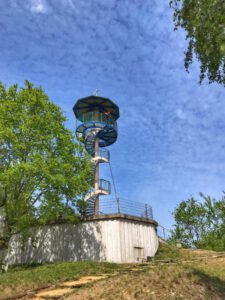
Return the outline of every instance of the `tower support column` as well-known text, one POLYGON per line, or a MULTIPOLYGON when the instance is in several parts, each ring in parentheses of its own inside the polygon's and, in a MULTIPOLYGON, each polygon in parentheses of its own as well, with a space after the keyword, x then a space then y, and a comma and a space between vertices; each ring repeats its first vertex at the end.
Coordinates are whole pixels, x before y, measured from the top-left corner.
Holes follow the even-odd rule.
MULTIPOLYGON (((95 182, 94 185, 95 191, 99 190, 99 164, 97 161, 95 169, 95 179, 94 177, 95 182)), ((95 142, 95 148, 94 157, 100 156, 99 155, 99 139, 100 138, 96 137, 95 142)), ((95 215, 99 214, 99 196, 97 196, 95 200, 95 215)))

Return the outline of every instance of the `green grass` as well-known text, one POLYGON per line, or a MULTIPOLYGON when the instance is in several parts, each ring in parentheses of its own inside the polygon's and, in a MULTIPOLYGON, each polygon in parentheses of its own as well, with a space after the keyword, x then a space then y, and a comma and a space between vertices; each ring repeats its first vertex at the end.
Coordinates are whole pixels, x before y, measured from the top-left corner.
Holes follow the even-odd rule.
POLYGON ((107 263, 83 262, 63 262, 61 263, 47 264, 43 265, 33 266, 27 266, 13 267, 8 269, 10 270, 6 273, 0 273, 0 297, 7 296, 15 295, 21 293, 30 289, 34 289, 50 284, 54 284, 60 281, 65 281, 71 279, 77 279, 81 277, 81 276, 98 274, 101 273, 111 273, 121 269, 125 267, 117 264, 107 263))
POLYGON ((175 246, 170 244, 160 243, 159 248, 156 254, 155 259, 156 260, 176 260, 181 258, 182 256, 182 254, 180 250, 175 246))

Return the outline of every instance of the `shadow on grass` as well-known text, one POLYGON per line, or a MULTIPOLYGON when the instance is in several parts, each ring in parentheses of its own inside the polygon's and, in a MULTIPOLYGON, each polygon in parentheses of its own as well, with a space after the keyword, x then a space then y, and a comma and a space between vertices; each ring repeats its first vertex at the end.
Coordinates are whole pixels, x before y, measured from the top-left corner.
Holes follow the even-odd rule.
POLYGON ((43 264, 41 263, 33 263, 29 264, 21 264, 10 266, 9 267, 8 272, 22 271, 25 270, 34 269, 38 267, 43 266, 43 264))
MULTIPOLYGON (((225 280, 223 280, 215 276, 211 276, 198 269, 193 269, 193 274, 198 276, 199 282, 200 282, 205 285, 209 293, 209 295, 211 294, 221 297, 221 299, 225 299, 225 280)), ((211 299, 213 299, 212 297, 211 299)))

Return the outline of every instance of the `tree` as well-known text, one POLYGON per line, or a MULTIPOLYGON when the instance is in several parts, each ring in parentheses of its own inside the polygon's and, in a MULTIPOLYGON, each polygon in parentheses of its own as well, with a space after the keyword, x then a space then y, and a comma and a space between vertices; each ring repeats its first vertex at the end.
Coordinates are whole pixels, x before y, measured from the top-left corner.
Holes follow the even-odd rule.
POLYGON ((186 31, 186 38, 188 41, 188 46, 186 51, 184 64, 187 71, 189 70, 189 67, 193 60, 194 53, 195 54, 200 63, 200 84, 207 75, 210 83, 217 82, 225 86, 225 4, 224 0, 171 0, 170 4, 174 11, 174 19, 175 29, 182 28, 186 31))
POLYGON ((63 115, 61 110, 58 106, 51 102, 45 92, 39 87, 35 87, 29 82, 25 80, 25 87, 18 89, 18 85, 13 85, 7 89, 4 85, 0 83, 0 207, 4 209, 5 239, 8 241, 12 234, 23 231, 36 224, 44 224, 55 221, 64 220, 73 221, 77 219, 77 215, 75 212, 77 204, 81 202, 82 197, 89 189, 91 181, 91 168, 89 160, 80 144, 76 143, 73 135, 64 125, 66 119, 63 115))
POLYGON ((204 229, 204 207, 201 203, 197 203, 197 201, 192 197, 186 201, 182 201, 175 210, 173 214, 176 222, 174 231, 172 233, 173 238, 182 241, 186 245, 190 247, 194 245, 199 241, 204 229))
POLYGON ((202 202, 197 201, 192 197, 186 201, 182 201, 175 209, 173 213, 175 221, 174 229, 171 231, 171 235, 170 240, 174 241, 179 240, 184 244, 189 247, 194 247, 219 251, 225 250, 225 197, 223 196, 221 200, 217 200, 210 197, 211 196, 206 196, 201 193, 199 194, 203 200, 202 202))

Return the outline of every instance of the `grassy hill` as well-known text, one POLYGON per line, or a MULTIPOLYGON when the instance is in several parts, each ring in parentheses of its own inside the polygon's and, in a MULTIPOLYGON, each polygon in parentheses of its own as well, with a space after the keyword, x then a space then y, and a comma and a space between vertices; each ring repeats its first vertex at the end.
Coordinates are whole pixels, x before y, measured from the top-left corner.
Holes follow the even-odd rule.
POLYGON ((158 252, 155 258, 151 262, 139 265, 120 265, 114 264, 85 262, 48 264, 40 266, 21 267, 11 268, 8 273, 0 274, 0 297, 11 297, 17 295, 24 294, 30 291, 52 285, 59 286, 64 282, 72 279, 76 280, 85 275, 108 274, 104 280, 83 285, 78 288, 71 290, 70 295, 63 297, 68 300, 76 299, 165 299, 207 299, 220 300, 225 299, 225 252, 220 253, 211 251, 196 250, 178 249, 173 246, 165 244, 161 244, 158 252))

